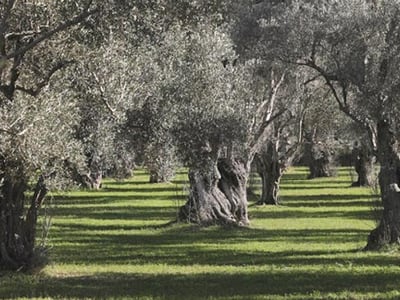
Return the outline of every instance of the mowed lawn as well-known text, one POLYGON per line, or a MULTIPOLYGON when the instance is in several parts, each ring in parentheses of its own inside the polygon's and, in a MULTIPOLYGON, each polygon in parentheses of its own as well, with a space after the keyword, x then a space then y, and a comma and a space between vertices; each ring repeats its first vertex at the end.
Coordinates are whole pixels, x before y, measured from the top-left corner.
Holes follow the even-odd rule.
POLYGON ((171 184, 147 184, 148 174, 138 171, 133 179, 122 182, 108 180, 101 191, 78 191, 54 196, 51 212, 53 216, 49 238, 50 252, 50 264, 32 274, 0 273, 0 298, 101 299, 335 299, 400 299, 400 257, 397 251, 375 252, 362 252, 369 233, 376 225, 371 188, 350 188, 349 169, 341 168, 336 178, 306 180, 307 170, 303 168, 290 169, 283 179, 281 194, 282 205, 275 207, 250 205, 251 226, 247 228, 200 227, 187 224, 164 225, 175 218, 178 206, 183 204, 188 187, 185 172, 181 172, 171 184))

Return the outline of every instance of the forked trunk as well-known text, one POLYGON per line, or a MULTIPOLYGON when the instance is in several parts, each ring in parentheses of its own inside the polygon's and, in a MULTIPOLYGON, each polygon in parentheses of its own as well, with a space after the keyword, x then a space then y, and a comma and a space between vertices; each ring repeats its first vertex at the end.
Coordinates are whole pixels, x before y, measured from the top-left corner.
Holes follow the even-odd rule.
POLYGON ((220 159, 209 171, 189 170, 190 189, 190 193, 188 201, 184 206, 180 208, 179 217, 180 221, 186 221, 206 225, 218 224, 223 225, 249 225, 247 210, 247 196, 246 191, 247 173, 243 164, 239 161, 227 159, 220 159))
POLYGON ((0 266, 4 268, 11 269, 27 268, 31 265, 34 254, 37 217, 38 211, 42 203, 47 192, 43 177, 40 177, 31 200, 25 218, 24 215, 25 193, 27 186, 23 179, 13 180, 5 176, 2 180, 0 204, 0 266))
POLYGON ((361 144, 359 146, 355 146, 352 154, 354 162, 355 171, 357 172, 358 177, 357 181, 352 183, 352 186, 372 186, 373 170, 373 156, 367 145, 361 144))
POLYGON ((382 120, 378 123, 377 138, 377 143, 378 149, 377 154, 377 158, 381 166, 381 169, 379 175, 379 183, 383 207, 383 213, 378 227, 371 232, 368 239, 368 243, 365 249, 368 250, 376 250, 391 244, 400 244, 400 190, 399 186, 400 180, 400 158, 398 152, 398 143, 387 121, 382 120))
POLYGON ((261 177, 262 185, 262 190, 261 197, 257 204, 278 205, 280 200, 278 198, 279 194, 279 188, 280 182, 283 172, 283 167, 280 161, 278 152, 277 150, 279 146, 276 142, 268 142, 266 149, 257 155, 256 158, 257 171, 261 177))

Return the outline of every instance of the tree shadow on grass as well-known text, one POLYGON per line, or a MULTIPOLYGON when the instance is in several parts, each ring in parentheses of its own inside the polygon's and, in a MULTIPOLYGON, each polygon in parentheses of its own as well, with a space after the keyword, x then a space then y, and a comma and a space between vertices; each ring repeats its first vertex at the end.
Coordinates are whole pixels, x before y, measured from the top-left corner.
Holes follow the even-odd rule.
POLYGON ((309 211, 276 211, 278 210, 268 211, 254 210, 249 213, 250 219, 284 219, 288 218, 292 219, 299 218, 342 218, 360 220, 368 220, 375 221, 376 217, 376 212, 374 212, 368 207, 365 209, 360 209, 349 211, 341 211, 337 210, 331 211, 315 211, 317 212, 309 211))
POLYGON ((87 195, 77 195, 62 197, 57 197, 53 199, 53 203, 58 207, 65 206, 81 204, 79 205, 91 205, 112 204, 116 202, 123 201, 132 201, 133 203, 136 201, 147 201, 149 202, 153 200, 162 201, 169 201, 177 199, 182 199, 186 198, 186 195, 164 195, 155 193, 151 194, 147 194, 141 195, 136 193, 131 194, 124 193, 120 195, 107 195, 103 194, 95 195, 97 194, 87 195))
POLYGON ((337 185, 339 184, 333 185, 329 184, 321 186, 317 185, 298 185, 300 186, 286 185, 282 184, 279 188, 283 191, 290 190, 312 190, 337 189, 341 189, 341 190, 349 188, 350 190, 351 186, 349 185, 344 186, 342 185, 337 185))
POLYGON ((116 187, 104 187, 101 191, 108 192, 129 192, 131 193, 136 192, 143 193, 147 193, 151 194, 152 193, 156 193, 160 192, 167 193, 175 192, 179 190, 176 185, 172 185, 167 186, 164 184, 156 184, 153 186, 146 186, 138 188, 132 187, 122 187, 124 188, 116 187))
POLYGON ((88 298, 118 298, 125 297, 130 298, 187 299, 199 299, 225 297, 225 298, 242 297, 249 299, 261 295, 268 296, 294 294, 305 295, 317 291, 323 294, 340 292, 350 290, 364 293, 397 289, 399 283, 398 274, 394 272, 374 272, 366 274, 343 272, 326 271, 322 270, 318 272, 298 270, 280 270, 269 272, 244 272, 235 274, 223 273, 185 274, 167 274, 157 275, 136 273, 132 274, 124 274, 122 265, 121 272, 99 273, 94 276, 52 277, 43 276, 33 284, 34 288, 16 287, 15 283, 0 288, 0 296, 11 298, 15 297, 88 298))
MULTIPOLYGON (((133 206, 119 207, 115 207, 111 209, 107 206, 95 206, 93 207, 86 207, 82 209, 79 209, 67 207, 58 207, 52 214, 53 217, 58 217, 67 216, 70 218, 87 218, 97 220, 105 220, 109 219, 114 220, 162 220, 172 218, 176 215, 176 207, 172 206, 132 207, 133 206)), ((101 222, 98 223, 101 225, 101 222)))
MULTIPOLYGON (((281 251, 277 253, 273 253, 261 250, 256 250, 246 245, 265 243, 265 248, 269 249, 271 243, 329 243, 342 244, 367 239, 368 230, 353 230, 349 231, 333 229, 327 230, 277 230, 243 229, 234 230, 224 229, 208 230, 178 227, 174 226, 155 231, 151 233, 138 231, 134 232, 108 232, 114 229, 113 225, 103 227, 100 232, 96 226, 92 226, 76 224, 70 224, 57 225, 53 233, 53 242, 62 244, 53 250, 54 259, 59 263, 98 264, 108 264, 141 263, 187 265, 197 264, 214 265, 240 265, 252 262, 258 264, 291 263, 302 263, 292 259, 296 256, 315 256, 336 253, 330 250, 313 250, 307 251, 299 250, 281 251), (280 256, 280 261, 275 259, 280 256)), ((338 253, 346 252, 334 250, 338 253)), ((307 259, 302 258, 305 264, 307 259)))
POLYGON ((348 207, 373 207, 372 202, 372 195, 348 195, 322 194, 320 195, 285 195, 280 198, 281 203, 290 207, 348 207))

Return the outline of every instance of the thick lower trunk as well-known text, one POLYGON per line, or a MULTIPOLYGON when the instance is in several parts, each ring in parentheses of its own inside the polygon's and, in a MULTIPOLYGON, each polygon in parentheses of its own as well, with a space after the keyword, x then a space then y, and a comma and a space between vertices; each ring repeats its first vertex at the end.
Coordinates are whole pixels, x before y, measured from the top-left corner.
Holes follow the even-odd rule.
POLYGON ((150 174, 150 178, 149 179, 150 183, 159 183, 168 182, 173 179, 175 175, 175 171, 178 163, 175 149, 168 144, 162 145, 154 145, 154 147, 149 147, 146 151, 145 159, 145 163, 146 167, 150 174), (169 145, 168 147, 164 146, 169 145))
POLYGON ((272 173, 263 172, 263 174, 260 174, 262 181, 262 191, 260 199, 257 204, 274 205, 278 205, 279 203, 279 188, 281 176, 277 173, 271 174, 272 173))
POLYGON ((390 124, 386 121, 382 121, 378 123, 377 138, 378 152, 377 157, 381 167, 379 175, 379 182, 383 207, 383 213, 378 227, 371 232, 368 239, 366 250, 376 250, 388 245, 395 244, 400 244, 400 190, 399 186, 400 182, 400 158, 398 152, 398 144, 394 135, 390 128, 390 124))
POLYGON ((329 151, 323 148, 323 146, 316 143, 307 143, 306 148, 306 158, 310 173, 308 177, 310 179, 324 177, 328 177, 332 176, 331 165, 331 159, 329 151))
POLYGON ((361 145, 354 147, 352 155, 354 163, 355 170, 357 173, 358 177, 357 181, 352 183, 352 186, 372 186, 373 162, 373 156, 371 152, 366 145, 361 144, 361 145))
POLYGON ((261 197, 257 204, 279 205, 279 199, 278 199, 280 180, 281 179, 284 167, 281 162, 277 150, 279 146, 276 142, 269 142, 266 148, 261 153, 257 154, 256 159, 257 171, 261 177, 262 185, 262 190, 261 197))
POLYGON ((13 180, 4 176, 2 183, 1 191, 0 214, 0 266, 8 269, 29 268, 32 262, 34 254, 37 217, 38 211, 42 203, 47 192, 42 176, 40 177, 31 200, 31 202, 25 217, 24 216, 25 193, 27 186, 24 180, 13 180))
POLYGON ((247 210, 247 198, 246 191, 247 173, 243 164, 235 160, 221 159, 217 163, 212 170, 208 170, 208 172, 196 170, 190 170, 189 174, 190 186, 190 194, 187 203, 180 209, 179 218, 182 221, 187 221, 205 225, 219 224, 222 225, 249 225, 247 210))
POLYGON ((161 171, 161 172, 157 170, 150 170, 149 183, 163 183, 168 182, 173 178, 174 174, 174 172, 172 171, 166 173, 161 171))

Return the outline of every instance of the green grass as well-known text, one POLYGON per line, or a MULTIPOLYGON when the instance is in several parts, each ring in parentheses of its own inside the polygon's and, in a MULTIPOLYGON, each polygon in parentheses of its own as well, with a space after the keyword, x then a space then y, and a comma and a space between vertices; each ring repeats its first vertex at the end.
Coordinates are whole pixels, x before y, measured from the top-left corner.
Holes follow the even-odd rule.
POLYGON ((103 190, 94 192, 79 191, 54 196, 53 223, 50 233, 50 264, 43 269, 31 274, 0 273, 0 298, 18 298, 63 299, 67 298, 102 299, 107 298, 120 299, 400 299, 400 258, 398 252, 362 252, 369 233, 375 226, 370 188, 348 188, 351 182, 348 169, 340 169, 337 178, 306 180, 306 168, 291 169, 283 179, 281 193, 282 204, 277 207, 259 207, 250 202, 249 212, 252 225, 248 228, 230 228, 213 227, 203 228, 186 224, 163 226, 175 218, 178 206, 184 203, 187 186, 185 173, 180 173, 172 184, 147 184, 148 175, 138 171, 133 179, 125 182, 106 181, 103 190))

